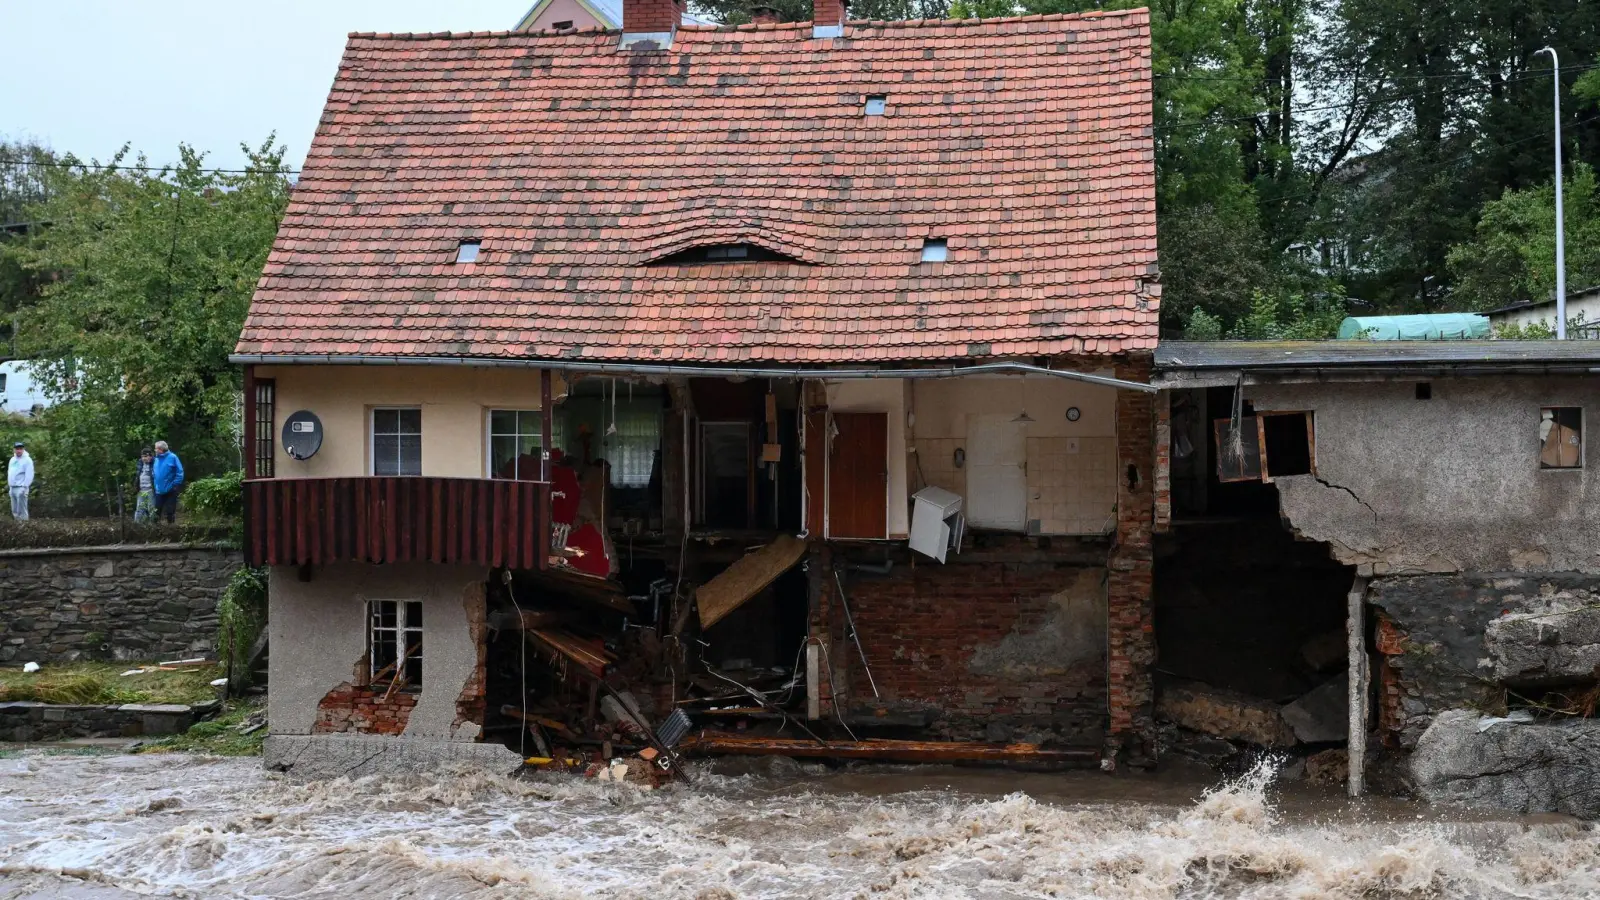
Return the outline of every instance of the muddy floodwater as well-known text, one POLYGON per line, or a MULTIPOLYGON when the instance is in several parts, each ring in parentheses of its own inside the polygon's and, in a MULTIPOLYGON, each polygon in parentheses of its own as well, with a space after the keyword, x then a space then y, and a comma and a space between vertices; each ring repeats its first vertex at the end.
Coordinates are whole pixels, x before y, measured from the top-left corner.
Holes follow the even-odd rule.
POLYGON ((700 774, 694 786, 647 793, 628 786, 565 779, 517 780, 477 775, 299 784, 262 773, 257 761, 174 756, 26 756, 0 760, 0 897, 105 900, 138 896, 213 898, 718 898, 1588 898, 1600 896, 1600 834, 1569 821, 1473 816, 1388 801, 1352 806, 1336 796, 1274 786, 1263 771, 1230 784, 1209 786, 1196 781, 918 769, 832 771, 792 767, 763 775, 700 774))

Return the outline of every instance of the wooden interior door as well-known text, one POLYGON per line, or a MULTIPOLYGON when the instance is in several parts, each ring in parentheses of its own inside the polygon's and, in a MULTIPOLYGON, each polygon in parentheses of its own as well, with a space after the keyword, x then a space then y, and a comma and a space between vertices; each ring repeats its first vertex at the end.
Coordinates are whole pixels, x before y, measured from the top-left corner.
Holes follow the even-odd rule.
POLYGON ((830 456, 829 479, 828 536, 834 538, 856 538, 881 539, 887 536, 888 461, 887 413, 832 413, 835 430, 830 456))
POLYGON ((1027 500, 1026 475, 1026 426, 1008 413, 995 414, 969 414, 966 449, 967 487, 965 506, 967 522, 974 526, 1010 531, 1024 531, 1027 500))

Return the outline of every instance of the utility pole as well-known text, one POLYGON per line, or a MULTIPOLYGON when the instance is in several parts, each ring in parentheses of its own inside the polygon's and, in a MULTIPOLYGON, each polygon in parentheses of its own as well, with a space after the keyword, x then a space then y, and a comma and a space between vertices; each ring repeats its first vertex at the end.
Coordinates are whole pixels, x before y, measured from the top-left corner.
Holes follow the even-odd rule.
POLYGON ((1560 78, 1558 54, 1554 48, 1548 46, 1537 52, 1547 52, 1552 56, 1554 92, 1555 176, 1556 254, 1556 336, 1558 340, 1565 340, 1567 327, 1564 252, 1564 226, 1562 148, 1560 113, 1560 78))

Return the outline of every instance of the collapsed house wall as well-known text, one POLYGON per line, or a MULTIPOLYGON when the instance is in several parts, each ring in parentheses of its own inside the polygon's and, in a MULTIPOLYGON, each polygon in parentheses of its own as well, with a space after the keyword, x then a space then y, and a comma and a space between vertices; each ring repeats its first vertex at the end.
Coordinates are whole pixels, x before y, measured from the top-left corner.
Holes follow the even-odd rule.
POLYGON ((294 567, 273 567, 269 581, 270 678, 269 717, 273 737, 362 733, 470 742, 478 739, 483 719, 485 587, 486 572, 478 567, 423 564, 373 565, 339 564, 312 569, 309 580, 302 580, 294 567), (416 693, 371 685, 367 638, 367 602, 376 600, 420 601, 423 605, 422 688, 416 693))
POLYGON ((1383 747, 1412 756, 1409 779, 1422 795, 1437 799, 1478 798, 1482 803, 1530 811, 1564 809, 1556 790, 1531 793, 1518 786, 1531 762, 1507 747, 1536 748, 1569 740, 1565 716, 1591 717, 1600 688, 1600 624, 1583 618, 1600 589, 1600 520, 1590 509, 1591 467, 1581 449, 1574 468, 1548 468, 1542 462, 1541 411, 1548 408, 1600 409, 1600 386, 1581 378, 1509 376, 1434 379, 1422 390, 1417 380, 1259 385, 1246 388, 1255 410, 1309 410, 1315 413, 1315 474, 1276 478, 1284 517, 1300 536, 1328 542, 1336 557, 1372 577, 1365 594, 1374 622, 1376 729, 1383 747), (1501 715, 1520 705, 1538 712, 1522 742, 1473 737, 1477 717, 1501 715), (1501 762, 1485 765, 1484 740, 1503 750, 1501 762))
POLYGON ((1256 410, 1311 410, 1315 412, 1317 474, 1277 478, 1283 514, 1304 538, 1328 542, 1340 561, 1359 566, 1361 575, 1521 571, 1600 571, 1600 521, 1586 499, 1591 488, 1599 492, 1592 465, 1566 469, 1540 468, 1540 410, 1546 407, 1600 408, 1600 385, 1589 379, 1514 376, 1439 379, 1430 382, 1430 399, 1419 399, 1414 381, 1257 385, 1245 389, 1256 410))

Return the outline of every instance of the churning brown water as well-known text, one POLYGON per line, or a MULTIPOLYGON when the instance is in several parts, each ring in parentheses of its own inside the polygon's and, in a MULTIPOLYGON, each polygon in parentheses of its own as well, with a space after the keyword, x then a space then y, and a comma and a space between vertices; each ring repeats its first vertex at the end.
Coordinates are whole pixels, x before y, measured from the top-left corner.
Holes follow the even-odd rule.
POLYGON ((476 776, 299 784, 264 775, 255 761, 170 756, 28 757, 0 761, 0 898, 250 897, 305 898, 363 897, 867 898, 1586 898, 1600 896, 1600 835, 1585 825, 1462 817, 1400 804, 1351 807, 1335 799, 1275 798, 1268 769, 1206 791, 1095 775, 1053 776, 926 770, 832 773, 810 768, 778 777, 700 775, 695 786, 646 794, 626 785, 476 776))

